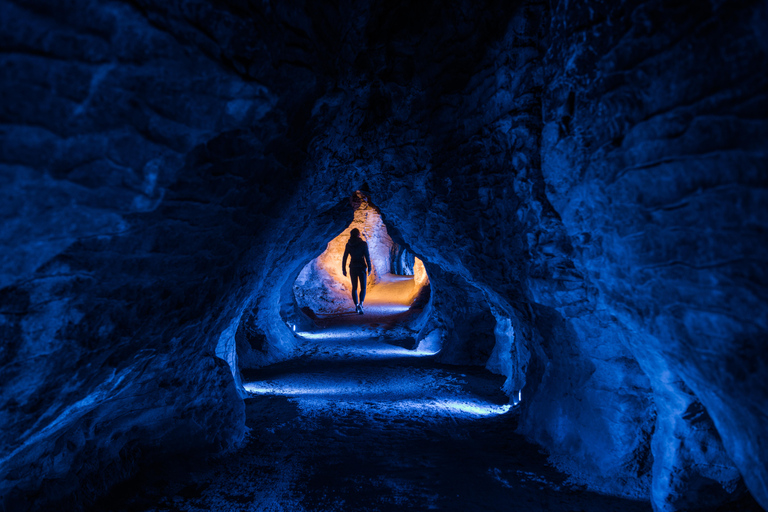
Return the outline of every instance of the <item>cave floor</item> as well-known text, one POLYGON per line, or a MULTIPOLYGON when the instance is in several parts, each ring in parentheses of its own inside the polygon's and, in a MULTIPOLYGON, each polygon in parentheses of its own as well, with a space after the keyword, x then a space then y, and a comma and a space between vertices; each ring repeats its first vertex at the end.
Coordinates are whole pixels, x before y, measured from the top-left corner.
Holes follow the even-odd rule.
POLYGON ((375 285, 369 285, 364 305, 365 315, 357 315, 351 297, 346 293, 338 298, 339 302, 332 312, 313 312, 320 330, 309 333, 303 333, 304 337, 313 338, 323 337, 340 338, 344 337, 360 339, 365 338, 387 338, 391 340, 401 339, 410 335, 408 324, 422 312, 418 309, 411 309, 410 305, 414 299, 414 277, 389 274, 384 274, 375 285))
POLYGON ((203 463, 172 464, 143 474, 115 491, 99 510, 126 511, 388 511, 392 510, 519 511, 651 511, 651 505, 595 494, 567 481, 564 475, 552 468, 538 448, 514 433, 517 418, 499 389, 504 379, 481 368, 442 365, 431 354, 409 350, 378 339, 326 336, 307 339, 308 351, 303 357, 243 375, 252 397, 245 400, 249 433, 244 447, 236 453, 203 463))

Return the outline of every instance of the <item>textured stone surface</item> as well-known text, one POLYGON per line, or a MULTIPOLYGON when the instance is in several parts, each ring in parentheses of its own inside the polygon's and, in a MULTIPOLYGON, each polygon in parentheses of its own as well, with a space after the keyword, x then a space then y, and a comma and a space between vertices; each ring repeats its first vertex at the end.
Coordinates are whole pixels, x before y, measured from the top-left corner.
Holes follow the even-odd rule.
POLYGON ((257 367, 302 353, 302 346, 286 325, 305 321, 293 297, 293 285, 302 268, 354 219, 348 197, 359 188, 372 197, 394 242, 425 262, 433 295, 420 335, 423 344, 442 345, 444 362, 483 364, 507 377, 503 389, 520 407, 519 431, 544 447, 556 465, 593 490, 652 500, 657 511, 706 509, 737 497, 744 483, 763 506, 768 505, 765 433, 767 304, 765 271, 766 97, 766 3, 755 1, 701 4, 635 0, 623 2, 346 2, 170 2, 75 0, 64 6, 47 1, 4 2, 0 43, 0 195, 0 334, 0 494, 6 510, 45 509, 61 498, 73 509, 131 473, 153 452, 234 448, 244 433, 238 366, 257 367))
POLYGON ((658 510, 689 509, 707 504, 709 496, 700 496, 700 486, 723 484, 725 491, 732 491, 735 469, 728 460, 730 456, 763 506, 768 504, 765 433, 766 415, 756 404, 767 403, 764 375, 767 368, 765 271, 766 181, 766 84, 766 74, 756 71, 768 65, 765 34, 766 4, 759 2, 669 6, 662 2, 647 1, 583 6, 559 2, 553 12, 545 69, 547 87, 544 94, 543 167, 550 200, 561 215, 581 266, 600 292, 599 303, 631 331, 624 341, 651 379, 657 415, 653 444, 654 466, 653 499, 658 510), (729 454, 721 453, 718 432, 729 454))
POLYGON ((1 383, 0 494, 5 510, 76 508, 135 470, 139 462, 165 450, 220 450, 235 447, 244 434, 243 408, 227 368, 213 355, 216 340, 248 295, 246 254, 253 244, 253 230, 278 199, 274 192, 287 178, 275 149, 265 150, 271 137, 277 137, 286 124, 271 113, 277 99, 258 83, 248 82, 184 40, 157 27, 136 7, 124 3, 72 2, 66 7, 45 2, 3 3, 0 160, 2 164, 1 304, 1 383))

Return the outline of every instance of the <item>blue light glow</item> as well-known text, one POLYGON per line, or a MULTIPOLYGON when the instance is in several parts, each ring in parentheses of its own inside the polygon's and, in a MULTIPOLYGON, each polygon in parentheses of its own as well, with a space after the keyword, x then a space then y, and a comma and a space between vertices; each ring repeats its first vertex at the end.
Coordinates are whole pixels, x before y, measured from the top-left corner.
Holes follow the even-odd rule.
POLYGON ((468 416, 489 416, 505 414, 510 410, 512 406, 508 404, 504 405, 497 405, 485 402, 466 400, 438 400, 432 401, 424 400, 422 401, 407 401, 399 405, 406 409, 415 409, 439 415, 444 414, 468 416))
POLYGON ((307 386, 284 384, 269 382, 254 382, 244 385, 247 391, 255 395, 272 395, 294 397, 299 404, 311 408, 323 407, 333 403, 349 409, 368 410, 391 415, 411 416, 415 415, 483 417, 506 414, 513 406, 509 404, 495 404, 475 398, 412 398, 402 399, 398 397, 416 395, 423 387, 421 382, 401 383, 397 386, 387 386, 386 390, 364 390, 355 382, 350 380, 346 383, 338 383, 334 386, 307 386))
POLYGON ((281 396, 290 398, 306 412, 334 409, 373 413, 390 417, 429 419, 451 417, 476 418, 506 414, 513 406, 502 402, 503 395, 495 396, 493 400, 477 395, 466 387, 466 375, 456 371, 416 362, 419 358, 434 356, 434 351, 410 350, 388 344, 379 339, 340 338, 332 332, 303 333, 313 346, 309 363, 305 361, 272 378, 244 383, 245 390, 253 395, 281 396))
MULTIPOLYGON (((440 351, 424 349, 409 350, 404 348, 379 342, 374 344, 366 345, 349 345, 344 347, 345 354, 350 357, 367 358, 373 359, 380 358, 395 358, 402 357, 406 358, 434 356, 440 351)), ((301 339, 316 341, 339 342, 367 339, 372 341, 379 336, 377 332, 367 332, 357 327, 340 327, 313 332, 309 331, 298 331, 294 334, 301 339)))

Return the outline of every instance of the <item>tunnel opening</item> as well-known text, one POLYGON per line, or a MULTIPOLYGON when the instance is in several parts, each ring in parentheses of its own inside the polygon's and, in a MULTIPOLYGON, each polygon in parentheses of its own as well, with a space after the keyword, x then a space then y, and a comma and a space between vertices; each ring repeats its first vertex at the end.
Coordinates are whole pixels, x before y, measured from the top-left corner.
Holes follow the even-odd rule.
POLYGON ((470 361, 458 364, 441 362, 438 358, 443 348, 440 330, 429 324, 430 317, 436 313, 433 285, 427 272, 428 266, 384 219, 380 210, 364 192, 356 191, 351 198, 353 217, 350 223, 327 243, 323 251, 294 272, 282 288, 280 317, 295 338, 302 340, 298 356, 261 366, 243 369, 243 388, 249 401, 269 400, 273 407, 283 407, 285 398, 311 414, 324 414, 330 410, 338 417, 375 417, 410 428, 424 421, 448 422, 463 421, 469 424, 508 413, 514 407, 502 388, 504 377, 470 361), (342 270, 342 261, 351 232, 356 229, 368 245, 371 265, 363 313, 358 313, 353 302, 350 275, 342 270))
POLYGON ((285 319, 288 326, 299 337, 337 337, 360 338, 381 337, 397 341, 405 348, 416 348, 416 337, 422 320, 428 315, 431 295, 431 285, 424 262, 404 245, 393 240, 379 210, 363 192, 356 191, 350 199, 354 212, 352 221, 336 236, 328 242, 324 251, 306 264, 298 274, 290 291, 294 308, 299 311, 304 321, 296 322, 290 318, 285 319), (357 312, 351 277, 351 257, 343 268, 342 262, 352 231, 357 230, 368 248, 370 265, 365 287, 360 286, 356 293, 363 310, 357 312))
POLYGON ((228 363, 234 377, 237 390, 243 396, 248 395, 243 386, 243 372, 256 371, 306 354, 314 345, 307 340, 379 340, 384 346, 372 349, 378 356, 392 354, 418 356, 438 354, 443 346, 440 332, 428 323, 437 310, 433 304, 433 285, 427 273, 429 263, 422 260, 386 219, 365 193, 356 190, 353 195, 318 213, 313 226, 300 231, 290 250, 290 260, 279 266, 273 278, 275 285, 265 293, 251 296, 243 305, 237 316, 222 333, 217 343, 216 354, 228 363), (356 314, 350 291, 350 278, 341 272, 341 257, 351 229, 359 229, 371 246, 372 271, 369 280, 364 315, 356 314))

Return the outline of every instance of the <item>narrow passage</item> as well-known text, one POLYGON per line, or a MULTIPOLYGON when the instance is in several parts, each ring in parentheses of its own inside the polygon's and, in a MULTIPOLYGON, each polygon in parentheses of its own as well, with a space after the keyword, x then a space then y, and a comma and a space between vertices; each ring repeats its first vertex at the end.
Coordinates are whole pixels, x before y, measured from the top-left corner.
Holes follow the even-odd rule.
POLYGON ((448 366, 436 362, 434 354, 403 348, 400 340, 382 338, 382 326, 391 326, 391 319, 407 314, 396 302, 386 303, 387 286, 404 287, 404 279, 394 279, 372 296, 366 315, 338 314, 322 318, 320 330, 304 334, 308 350, 303 357, 244 374, 245 387, 253 397, 246 399, 247 425, 251 429, 245 448, 206 466, 174 473, 166 471, 162 479, 142 482, 142 492, 125 494, 116 510, 229 511, 392 511, 412 510, 489 511, 553 511, 648 512, 651 505, 599 495, 567 483, 565 477, 549 466, 545 455, 514 432, 517 423, 506 396, 499 390, 504 378, 477 367, 448 366))

